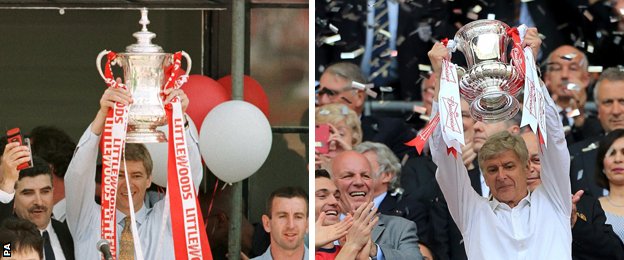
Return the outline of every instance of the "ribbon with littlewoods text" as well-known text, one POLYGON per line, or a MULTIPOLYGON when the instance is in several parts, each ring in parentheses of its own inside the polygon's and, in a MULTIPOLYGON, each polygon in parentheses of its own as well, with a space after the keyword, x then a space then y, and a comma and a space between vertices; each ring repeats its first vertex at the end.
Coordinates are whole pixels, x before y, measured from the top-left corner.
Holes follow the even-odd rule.
MULTIPOLYGON (((171 220, 173 237, 176 259, 212 259, 212 256, 201 213, 194 186, 191 170, 184 124, 184 116, 179 98, 175 96, 165 108, 168 120, 169 127, 168 156, 168 173, 167 186, 169 193, 169 197, 171 208, 171 220)), ((186 81, 186 77, 182 76, 174 81, 175 76, 180 71, 181 57, 181 52, 174 53, 174 63, 165 72, 170 75, 166 81, 164 89, 171 88, 177 89, 186 81)))
MULTIPOLYGON (((108 240, 113 258, 116 258, 116 199, 118 179, 123 151, 125 144, 128 116, 128 106, 116 102, 113 108, 109 109, 105 122, 104 128, 100 145, 102 155, 101 206, 101 238, 108 240)), ((115 81, 111 68, 111 63, 116 57, 116 53, 110 51, 107 56, 107 62, 105 66, 105 81, 108 87, 127 89, 125 85, 115 81)))

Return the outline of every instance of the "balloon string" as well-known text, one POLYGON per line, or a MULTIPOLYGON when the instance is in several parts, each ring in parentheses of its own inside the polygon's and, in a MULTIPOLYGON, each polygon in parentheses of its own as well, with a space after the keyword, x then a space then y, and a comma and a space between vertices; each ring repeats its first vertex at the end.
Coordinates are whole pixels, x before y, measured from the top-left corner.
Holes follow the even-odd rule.
POLYGON ((219 183, 219 179, 217 177, 214 187, 213 192, 210 203, 209 202, 208 215, 209 217, 212 209, 213 203, 215 199, 216 194, 219 183))

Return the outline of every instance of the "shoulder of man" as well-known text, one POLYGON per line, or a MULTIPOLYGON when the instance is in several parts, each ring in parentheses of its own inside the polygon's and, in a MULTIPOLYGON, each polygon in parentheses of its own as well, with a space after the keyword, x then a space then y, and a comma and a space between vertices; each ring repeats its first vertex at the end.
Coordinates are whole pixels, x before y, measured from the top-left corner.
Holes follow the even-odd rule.
POLYGON ((599 136, 594 136, 573 144, 569 146, 569 154, 571 155, 571 159, 572 159, 581 153, 585 153, 594 149, 598 148, 598 144, 602 139, 605 135, 597 135, 599 136))

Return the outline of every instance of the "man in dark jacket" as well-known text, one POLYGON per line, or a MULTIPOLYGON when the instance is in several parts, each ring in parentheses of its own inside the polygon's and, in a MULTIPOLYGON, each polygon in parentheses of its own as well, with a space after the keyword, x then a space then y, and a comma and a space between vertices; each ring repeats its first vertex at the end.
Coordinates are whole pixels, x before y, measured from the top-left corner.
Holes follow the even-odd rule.
POLYGON ((32 158, 32 168, 17 170, 18 165, 31 160, 30 152, 26 146, 14 142, 3 146, 2 160, 0 164, 0 222, 7 218, 15 217, 28 220, 36 225, 44 241, 44 255, 46 260, 55 259, 74 259, 74 252, 73 241, 67 225, 51 218, 53 205, 53 189, 51 172, 48 163, 37 157, 32 158))

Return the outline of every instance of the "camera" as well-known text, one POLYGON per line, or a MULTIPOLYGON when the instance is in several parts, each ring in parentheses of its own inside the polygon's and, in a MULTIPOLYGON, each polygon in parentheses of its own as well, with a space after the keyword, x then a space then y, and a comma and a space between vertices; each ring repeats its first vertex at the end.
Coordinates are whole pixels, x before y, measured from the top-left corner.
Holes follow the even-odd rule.
MULTIPOLYGON (((14 128, 7 131, 7 139, 9 143, 16 142, 17 142, 21 145, 26 145, 30 152, 30 140, 27 138, 23 138, 21 134, 21 132, 19 128, 14 128)), ((17 166, 17 170, 21 170, 33 167, 32 156, 29 157, 31 157, 29 161, 21 164, 17 166)))

